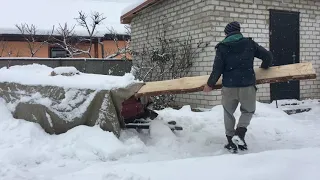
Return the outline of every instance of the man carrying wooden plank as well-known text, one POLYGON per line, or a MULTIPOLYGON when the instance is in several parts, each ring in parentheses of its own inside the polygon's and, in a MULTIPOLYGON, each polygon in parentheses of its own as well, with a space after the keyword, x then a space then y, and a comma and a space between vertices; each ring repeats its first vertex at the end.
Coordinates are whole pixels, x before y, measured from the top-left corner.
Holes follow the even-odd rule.
POLYGON ((237 153, 238 149, 243 150, 247 150, 247 145, 245 141, 245 136, 246 132, 256 108, 256 80, 254 68, 254 58, 256 57, 262 60, 261 68, 266 69, 270 67, 273 59, 272 53, 256 43, 250 38, 245 38, 240 31, 240 24, 237 22, 231 22, 226 26, 224 31, 227 37, 221 42, 216 45, 216 55, 214 61, 213 70, 203 90, 205 92, 211 92, 222 74, 222 103, 224 110, 224 117, 225 131, 228 142, 224 147, 233 153, 237 153), (241 114, 236 130, 235 128, 236 119, 233 115, 239 103, 241 104, 240 108, 241 114))

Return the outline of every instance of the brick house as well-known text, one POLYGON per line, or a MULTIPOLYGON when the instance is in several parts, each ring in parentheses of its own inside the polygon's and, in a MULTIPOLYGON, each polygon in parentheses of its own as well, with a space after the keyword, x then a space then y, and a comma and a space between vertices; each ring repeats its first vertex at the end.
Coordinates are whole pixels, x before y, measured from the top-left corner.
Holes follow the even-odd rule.
MULTIPOLYGON (((138 50, 146 39, 145 34, 154 34, 157 30, 155 23, 162 20, 163 15, 166 15, 167 19, 174 27, 167 33, 178 38, 183 37, 188 33, 200 40, 210 41, 210 47, 206 49, 206 53, 201 53, 195 64, 192 68, 191 76, 207 75, 211 72, 215 51, 214 46, 225 37, 223 31, 227 23, 233 21, 240 21, 242 28, 242 33, 246 36, 250 36, 261 45, 272 51, 275 59, 272 65, 281 65, 301 62, 306 61, 311 61, 318 75, 320 74, 320 2, 315 0, 224 0, 146 0, 141 4, 122 15, 121 20, 122 24, 131 24, 132 32, 131 38, 133 50, 138 50)), ((315 80, 307 80, 294 82, 258 85, 257 100, 264 102, 269 102, 276 99, 293 99, 320 98, 320 81, 319 78, 315 80)), ((221 97, 220 95, 221 91, 217 90, 210 95, 205 94, 201 92, 181 95, 178 101, 183 104, 189 104, 194 107, 210 107, 214 105, 220 104, 221 97)), ((259 66, 261 61, 256 59, 255 66, 259 66)))
MULTIPOLYGON (((8 31, 2 33, 0 29, 0 57, 30 57, 31 56, 29 45, 22 35, 15 31, 8 31)), ((92 46, 90 54, 92 58, 100 58, 109 56, 115 59, 122 59, 125 55, 127 59, 131 59, 131 55, 127 53, 128 54, 120 54, 115 56, 111 56, 118 51, 118 47, 114 41, 114 34, 106 34, 98 36, 94 36, 92 42, 92 46)), ((45 34, 40 34, 40 33, 34 36, 37 41, 33 44, 36 48, 40 47, 35 56, 39 58, 56 58, 67 57, 67 51, 56 45, 46 43, 41 46, 41 43, 48 40, 49 36, 45 34)), ((126 46, 126 40, 130 38, 129 35, 121 34, 117 36, 119 49, 126 46)), ((78 45, 79 48, 85 50, 89 48, 89 42, 83 42, 78 45)), ((83 54, 76 57, 84 57, 88 58, 88 55, 83 54)), ((53 36, 58 39, 62 37, 57 35, 53 36)), ((80 38, 87 38, 89 37, 83 36, 77 36, 80 38)))
MULTIPOLYGON (((51 33, 54 25, 54 30, 53 34, 57 39, 59 34, 58 31, 60 23, 63 27, 67 23, 69 30, 73 30, 76 35, 82 37, 89 36, 87 28, 80 26, 76 19, 79 17, 79 12, 82 11, 87 17, 87 22, 90 30, 92 22, 91 17, 92 13, 97 12, 103 15, 105 18, 101 24, 95 28, 94 39, 90 55, 95 58, 109 57, 119 50, 113 38, 114 33, 109 31, 110 27, 118 34, 119 48, 123 48, 126 44, 125 40, 129 37, 126 32, 126 27, 117 20, 121 15, 122 8, 137 0, 125 1, 104 1, 88 0, 82 1, 64 0, 63 3, 49 0, 30 0, 26 1, 12 0, 1 4, 2 9, 0 12, 0 16, 2 19, 0 26, 0 56, 5 57, 30 57, 31 53, 29 51, 28 44, 21 34, 16 25, 26 24, 29 26, 34 25, 36 29, 36 39, 35 46, 38 47, 41 42, 48 39, 47 35, 51 33), (36 8, 36 5, 41 5, 41 8, 36 8)), ((34 55, 41 58, 56 57, 64 57, 67 52, 52 44, 46 44, 34 55)), ((81 50, 87 50, 89 43, 82 41, 79 45, 81 50)), ((88 57, 88 55, 82 55, 80 56, 88 57)), ((122 55, 117 57, 117 58, 121 58, 122 55)))

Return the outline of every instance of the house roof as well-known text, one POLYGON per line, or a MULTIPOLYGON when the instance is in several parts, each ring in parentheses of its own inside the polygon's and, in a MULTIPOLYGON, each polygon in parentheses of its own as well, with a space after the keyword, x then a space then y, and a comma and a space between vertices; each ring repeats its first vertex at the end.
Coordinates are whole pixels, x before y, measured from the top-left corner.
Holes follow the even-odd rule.
MULTIPOLYGON (((18 32, 16 33, 7 33, 1 34, 0 32, 0 41, 25 41, 24 37, 18 32)), ((113 41, 114 39, 114 35, 112 34, 107 33, 103 35, 105 36, 93 37, 92 40, 93 38, 93 42, 98 42, 98 39, 100 39, 100 41, 104 41, 108 40, 113 41)), ((34 36, 36 42, 42 42, 48 40, 49 36, 50 35, 40 35, 38 34, 34 36)), ((128 35, 122 35, 120 34, 115 37, 120 41, 124 41, 130 39, 130 36, 128 35)), ((58 35, 53 35, 55 38, 59 39, 62 37, 58 35)), ((80 37, 85 38, 89 38, 89 36, 77 36, 80 37)))
POLYGON ((27 23, 28 25, 33 24, 38 28, 40 36, 46 34, 51 30, 54 25, 56 29, 61 24, 68 23, 68 26, 72 27, 76 25, 74 29, 78 35, 82 36, 87 35, 86 29, 78 25, 75 19, 78 15, 78 11, 82 11, 88 15, 95 11, 103 14, 106 18, 101 26, 98 27, 96 36, 100 36, 103 37, 108 31, 107 27, 109 28, 113 28, 120 34, 125 34, 126 30, 125 25, 119 22, 119 18, 123 9, 133 3, 139 0, 66 0, 27 0, 23 1, 19 0, 11 0, 1 4, 0 19, 0 34, 17 34, 16 24, 27 23))
POLYGON ((126 11, 123 11, 122 15, 120 20, 122 24, 130 24, 133 17, 138 13, 144 9, 161 1, 164 1, 162 0, 141 0, 141 1, 135 4, 136 5, 132 5, 128 7, 127 7, 126 11))

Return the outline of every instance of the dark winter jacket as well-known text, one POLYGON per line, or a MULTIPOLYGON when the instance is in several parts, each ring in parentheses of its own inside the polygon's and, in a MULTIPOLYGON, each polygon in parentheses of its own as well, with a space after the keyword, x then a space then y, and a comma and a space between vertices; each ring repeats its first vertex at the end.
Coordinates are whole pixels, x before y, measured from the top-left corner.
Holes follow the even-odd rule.
POLYGON ((266 69, 270 67, 273 59, 272 53, 256 43, 250 38, 244 38, 240 32, 236 32, 231 34, 216 46, 216 55, 214 61, 213 70, 207 82, 208 86, 213 87, 216 83, 222 74, 222 85, 225 87, 245 87, 255 85, 256 81, 253 62, 255 57, 256 57, 262 60, 261 68, 266 69))

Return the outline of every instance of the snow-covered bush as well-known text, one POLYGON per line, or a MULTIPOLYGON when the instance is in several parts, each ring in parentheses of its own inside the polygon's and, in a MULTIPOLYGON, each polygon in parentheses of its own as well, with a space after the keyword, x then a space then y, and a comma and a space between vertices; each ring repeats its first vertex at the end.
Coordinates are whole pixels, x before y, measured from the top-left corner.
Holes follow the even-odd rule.
MULTIPOLYGON (((131 51, 134 58, 134 74, 137 79, 145 81, 159 81, 179 78, 184 77, 189 75, 190 69, 194 63, 195 57, 197 57, 198 53, 203 52, 205 48, 209 46, 209 42, 201 42, 203 41, 196 42, 190 34, 185 38, 173 38, 168 35, 168 31, 171 26, 171 24, 160 22, 158 29, 159 29, 159 32, 155 39, 147 38, 147 41, 139 51, 131 51)), ((154 98, 154 109, 161 109, 172 105, 176 98, 176 95, 160 95, 154 98)))

